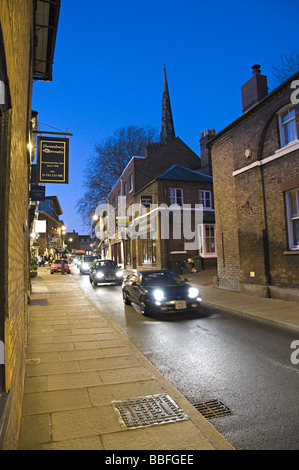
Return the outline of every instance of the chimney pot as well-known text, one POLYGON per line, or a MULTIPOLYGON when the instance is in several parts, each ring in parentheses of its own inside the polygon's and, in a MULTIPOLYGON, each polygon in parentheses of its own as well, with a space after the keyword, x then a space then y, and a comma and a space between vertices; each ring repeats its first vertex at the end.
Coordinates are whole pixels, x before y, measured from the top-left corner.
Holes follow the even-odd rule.
POLYGON ((262 67, 258 64, 254 65, 251 67, 253 71, 253 74, 259 74, 261 73, 260 68, 262 67))

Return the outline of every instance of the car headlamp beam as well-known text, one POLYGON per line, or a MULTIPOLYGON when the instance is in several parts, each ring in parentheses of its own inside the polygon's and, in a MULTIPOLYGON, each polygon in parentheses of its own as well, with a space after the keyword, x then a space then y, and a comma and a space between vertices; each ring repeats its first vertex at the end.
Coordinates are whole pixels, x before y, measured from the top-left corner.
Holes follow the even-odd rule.
POLYGON ((163 290, 159 289, 157 289, 153 291, 153 295, 156 301, 161 302, 164 298, 164 294, 163 290))

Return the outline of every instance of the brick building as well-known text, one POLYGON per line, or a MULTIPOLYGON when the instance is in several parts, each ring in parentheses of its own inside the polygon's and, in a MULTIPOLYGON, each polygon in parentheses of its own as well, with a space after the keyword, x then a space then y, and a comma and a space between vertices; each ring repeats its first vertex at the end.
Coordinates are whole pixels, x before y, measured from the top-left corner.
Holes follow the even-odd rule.
POLYGON ((260 73, 260 66, 253 66, 253 76, 242 87, 242 96, 243 114, 211 139, 208 144, 212 152, 212 159, 217 235, 219 287, 264 296, 268 296, 290 300, 298 300, 299 274, 299 139, 299 105, 292 102, 291 96, 294 91, 291 87, 294 80, 298 80, 299 72, 268 94, 267 78, 260 73))
POLYGON ((181 268, 190 257, 196 260, 195 268, 199 270, 209 268, 216 267, 217 257, 215 238, 215 225, 213 195, 212 177, 176 164, 161 174, 135 194, 135 203, 142 204, 149 201, 153 206, 145 213, 135 219, 133 228, 135 233, 137 225, 139 237, 126 242, 127 263, 130 267, 140 269, 156 269, 169 268, 181 274, 181 268), (178 210, 168 210, 174 205, 178 205, 178 210), (140 236, 143 229, 148 236, 140 236), (200 203, 203 207, 199 207, 200 203))
POLYGON ((65 236, 65 242, 68 255, 69 254, 75 253, 77 251, 84 252, 87 254, 92 254, 93 250, 92 240, 91 236, 86 234, 84 235, 80 235, 74 230, 71 232, 67 232, 65 236))
POLYGON ((24 379, 27 317, 29 281, 29 237, 31 220, 28 213, 30 184, 31 145, 34 145, 35 137, 33 133, 31 107, 33 77, 37 80, 51 80, 53 57, 60 2, 56 0, 46 3, 41 0, 0 0, 0 82, 1 86, 0 109, 0 225, 0 263, 1 267, 0 278, 0 449, 17 449, 20 425, 24 379))
POLYGON ((63 251, 62 248, 64 244, 64 222, 59 218, 63 213, 57 196, 47 196, 44 201, 38 202, 35 212, 37 218, 34 222, 34 232, 37 237, 34 241, 33 247, 35 251, 35 256, 44 256, 53 258, 60 257, 63 251), (36 228, 41 221, 43 221, 45 226, 44 231, 40 232, 36 228))
MULTIPOLYGON (((202 202, 209 205, 205 217, 209 214, 210 223, 214 225, 214 210, 212 192, 211 155, 205 144, 214 132, 210 131, 203 131, 201 139, 201 159, 179 138, 175 136, 166 73, 164 68, 161 129, 160 142, 147 144, 144 157, 133 157, 129 162, 106 200, 107 210, 103 210, 103 216, 99 226, 101 232, 99 250, 102 257, 107 258, 113 258, 117 263, 129 268, 137 269, 146 268, 163 268, 172 267, 175 260, 180 264, 190 256, 200 255, 199 250, 193 250, 189 251, 181 248, 184 243, 184 236, 174 241, 171 236, 172 230, 170 230, 170 240, 161 239, 160 213, 156 218, 155 225, 157 233, 148 233, 146 239, 141 234, 139 226, 139 236, 134 238, 128 237, 129 225, 135 224, 134 219, 130 213, 132 205, 143 205, 149 211, 149 204, 164 204, 169 205, 178 201, 177 196, 180 191, 180 204, 193 204, 192 214, 195 215, 194 206, 202 202), (111 218, 115 219, 111 225, 111 218), (111 217, 109 211, 113 214, 111 217)), ((213 253, 205 254, 201 252, 202 259, 212 257, 216 265, 216 247, 212 241, 215 249, 213 253)), ((207 228, 202 227, 204 241, 207 228)), ((206 267, 212 263, 205 262, 206 267)), ((215 226, 212 230, 214 236, 215 226)))

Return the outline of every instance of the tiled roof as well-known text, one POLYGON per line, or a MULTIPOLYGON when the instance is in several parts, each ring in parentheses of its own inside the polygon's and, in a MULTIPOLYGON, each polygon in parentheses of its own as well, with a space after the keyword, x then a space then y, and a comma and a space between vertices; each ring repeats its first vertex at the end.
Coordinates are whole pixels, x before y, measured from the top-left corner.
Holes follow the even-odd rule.
POLYGON ((179 181, 202 182, 213 182, 212 176, 206 175, 190 169, 183 167, 179 165, 174 165, 162 174, 157 177, 157 179, 179 180, 179 181))

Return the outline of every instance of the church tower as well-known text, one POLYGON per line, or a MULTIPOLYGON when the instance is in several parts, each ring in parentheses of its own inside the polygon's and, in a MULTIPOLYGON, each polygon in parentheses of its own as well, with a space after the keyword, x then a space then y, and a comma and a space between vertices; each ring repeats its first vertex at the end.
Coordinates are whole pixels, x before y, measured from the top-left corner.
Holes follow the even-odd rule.
POLYGON ((165 65, 164 67, 164 77, 163 86, 162 109, 161 129, 160 138, 160 143, 166 144, 175 138, 175 134, 173 121, 169 93, 167 79, 165 65))

